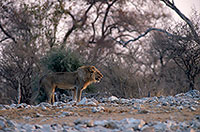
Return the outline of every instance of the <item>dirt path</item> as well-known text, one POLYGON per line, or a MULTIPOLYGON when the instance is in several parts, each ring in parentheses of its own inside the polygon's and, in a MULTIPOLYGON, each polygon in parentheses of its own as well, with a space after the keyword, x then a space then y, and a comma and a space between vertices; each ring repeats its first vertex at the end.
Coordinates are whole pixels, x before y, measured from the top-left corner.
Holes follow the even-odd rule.
POLYGON ((64 123, 70 126, 74 126, 74 121, 80 119, 101 120, 107 120, 111 119, 116 120, 121 120, 125 118, 129 118, 142 119, 146 122, 155 121, 159 121, 163 122, 169 120, 180 122, 186 121, 194 119, 195 116, 200 115, 200 108, 198 108, 194 111, 188 108, 182 110, 174 109, 170 107, 164 107, 158 108, 151 106, 151 107, 148 105, 144 105, 141 110, 133 109, 132 106, 127 106, 121 105, 115 106, 105 105, 103 110, 99 112, 95 113, 90 109, 94 107, 92 106, 75 106, 67 108, 62 109, 55 107, 45 109, 39 108, 41 107, 35 108, 26 108, 28 109, 20 108, 16 109, 0 110, 0 116, 4 117, 4 118, 16 121, 18 123, 39 124, 39 125, 48 124, 58 123, 59 124, 64 124, 64 123))

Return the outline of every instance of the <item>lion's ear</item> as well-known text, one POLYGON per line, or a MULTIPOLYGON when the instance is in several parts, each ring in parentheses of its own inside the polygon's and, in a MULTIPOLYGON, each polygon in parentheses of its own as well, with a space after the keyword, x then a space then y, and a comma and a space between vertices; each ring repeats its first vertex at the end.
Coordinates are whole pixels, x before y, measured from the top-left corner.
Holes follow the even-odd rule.
POLYGON ((88 66, 88 71, 92 73, 95 71, 95 67, 94 66, 90 66, 89 68, 88 66))

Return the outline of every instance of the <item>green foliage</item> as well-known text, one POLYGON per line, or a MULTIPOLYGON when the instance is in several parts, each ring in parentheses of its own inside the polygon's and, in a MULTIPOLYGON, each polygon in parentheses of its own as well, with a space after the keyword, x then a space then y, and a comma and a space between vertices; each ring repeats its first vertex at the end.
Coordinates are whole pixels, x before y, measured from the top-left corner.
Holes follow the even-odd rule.
POLYGON ((47 55, 42 58, 41 62, 43 65, 44 66, 49 70, 53 71, 54 72, 72 72, 76 70, 77 70, 78 67, 82 66, 81 60, 79 59, 78 55, 71 51, 70 49, 66 51, 67 50, 61 49, 53 49, 47 53, 47 55))
POLYGON ((88 86, 84 91, 87 93, 96 93, 97 91, 96 86, 95 88, 95 84, 92 84, 88 86))

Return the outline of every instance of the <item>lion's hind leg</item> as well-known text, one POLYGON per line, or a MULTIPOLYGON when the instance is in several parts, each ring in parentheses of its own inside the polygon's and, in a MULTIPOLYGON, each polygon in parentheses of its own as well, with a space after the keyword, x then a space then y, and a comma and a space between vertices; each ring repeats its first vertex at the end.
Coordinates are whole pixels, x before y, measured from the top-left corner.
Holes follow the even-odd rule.
POLYGON ((45 92, 47 97, 47 101, 49 104, 54 103, 54 96, 55 88, 53 84, 53 86, 49 85, 46 85, 45 88, 45 92))
POLYGON ((77 88, 76 87, 72 90, 73 92, 73 101, 77 101, 77 88))

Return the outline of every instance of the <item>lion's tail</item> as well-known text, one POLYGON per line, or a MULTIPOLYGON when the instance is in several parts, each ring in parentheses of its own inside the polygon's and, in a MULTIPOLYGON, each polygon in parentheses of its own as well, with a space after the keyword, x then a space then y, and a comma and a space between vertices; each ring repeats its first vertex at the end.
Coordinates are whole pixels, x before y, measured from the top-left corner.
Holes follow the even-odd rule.
POLYGON ((39 82, 38 89, 38 90, 34 92, 30 100, 30 104, 33 105, 35 104, 36 99, 39 95, 41 86, 41 83, 44 78, 46 75, 42 76, 39 82))

